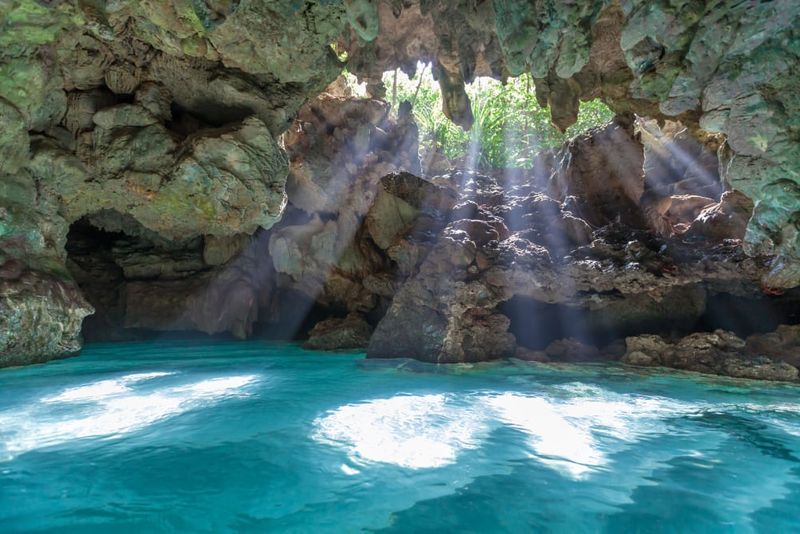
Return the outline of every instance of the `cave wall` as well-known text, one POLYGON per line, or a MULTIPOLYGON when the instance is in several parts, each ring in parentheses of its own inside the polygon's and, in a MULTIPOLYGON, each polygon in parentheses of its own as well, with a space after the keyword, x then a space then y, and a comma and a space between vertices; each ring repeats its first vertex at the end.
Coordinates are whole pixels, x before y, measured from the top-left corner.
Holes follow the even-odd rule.
MULTIPOLYGON (((341 65, 329 44, 346 28, 348 9, 340 2, 310 3, 282 2, 139 2, 3 0, 0 4, 0 235, 1 294, 0 299, 0 352, 5 363, 26 363, 69 353, 80 349, 80 322, 93 311, 66 265, 65 243, 70 224, 89 216, 98 228, 136 235, 140 229, 166 241, 237 239, 273 225, 281 216, 286 203, 284 187, 288 169, 286 155, 276 142, 306 98, 319 92, 340 73, 341 65)), ((234 286, 217 282, 193 280, 191 293, 205 296, 190 309, 208 309, 191 317, 173 317, 165 323, 213 331, 230 328, 243 335, 248 329, 235 321, 210 317, 226 291, 253 293, 257 284, 235 276, 234 286)), ((128 320, 139 326, 153 326, 171 310, 161 310, 146 321, 147 310, 129 310, 128 320)), ((162 292, 177 291, 176 299, 186 299, 187 290, 176 289, 176 280, 163 281, 162 292)))
POLYGON ((695 135, 724 134, 722 178, 757 204, 745 241, 749 252, 776 255, 763 283, 772 288, 789 288, 800 284, 800 247, 795 221, 798 208, 800 173, 800 102, 794 89, 800 85, 800 6, 793 0, 778 0, 769 2, 638 0, 594 0, 566 3, 555 0, 460 0, 456 2, 390 2, 378 9, 380 35, 368 44, 350 38, 344 42, 350 51, 350 69, 366 79, 375 79, 378 73, 396 67, 412 70, 417 56, 434 60, 442 89, 446 113, 460 124, 469 124, 471 115, 463 84, 479 74, 502 78, 528 71, 533 75, 539 101, 550 108, 554 123, 562 129, 575 122, 580 99, 602 98, 617 114, 632 112, 650 118, 681 120, 695 135))
MULTIPOLYGON (((688 136, 719 152, 718 177, 738 191, 694 191, 699 198, 662 203, 663 193, 647 196, 651 186, 615 176, 620 195, 643 207, 644 222, 624 221, 664 236, 678 229, 675 221, 692 222, 697 236, 709 235, 710 227, 684 214, 707 209, 703 221, 735 221, 718 238, 738 232, 741 216, 755 203, 745 237, 745 251, 753 257, 771 257, 768 270, 758 270, 762 285, 774 292, 800 284, 798 221, 800 150, 800 79, 800 6, 793 0, 765 2, 605 0, 565 3, 555 0, 433 0, 227 1, 1 0, 0 7, 0 352, 6 364, 45 359, 78 350, 81 320, 93 311, 67 267, 66 242, 69 225, 87 218, 106 232, 153 233, 159 241, 208 243, 224 257, 232 242, 267 241, 277 268, 276 286, 319 296, 347 312, 378 313, 399 288, 396 273, 409 278, 439 245, 397 244, 397 229, 368 216, 385 174, 414 164, 391 159, 392 145, 379 146, 386 128, 378 100, 360 119, 363 127, 347 126, 348 102, 331 100, 319 116, 302 119, 304 102, 320 93, 340 72, 346 55, 348 69, 367 82, 370 96, 381 97, 380 74, 395 67, 413 72, 418 60, 431 61, 442 91, 446 115, 466 128, 473 120, 464 84, 483 74, 501 79, 528 71, 535 79, 538 100, 550 108, 554 124, 563 129, 575 120, 580 99, 603 98, 621 118, 618 135, 631 136, 632 114, 684 124, 688 136), (341 179, 312 134, 293 148, 289 131, 288 155, 277 139, 285 130, 303 123, 336 125, 348 150, 363 151, 362 159, 341 162, 346 171, 341 179), (348 210, 325 207, 334 198, 320 179, 325 173, 349 183, 348 210), (306 251, 280 235, 311 235, 328 254, 306 266, 306 251), (370 278, 358 270, 367 256, 384 276, 370 278), (290 164, 291 158, 313 170, 308 176, 290 164), (385 301, 364 303, 365 296, 382 293, 385 301), (268 237, 256 238, 284 218, 268 237), (373 222, 361 230, 361 218, 373 222)), ((578 142, 561 153, 561 185, 550 191, 564 225, 578 242, 607 218, 587 186, 571 193, 562 183, 574 184, 581 155, 593 153, 578 142)), ((201 295, 237 294, 245 304, 235 320, 212 320, 209 313, 173 318, 183 326, 211 331, 233 330, 245 336, 253 322, 252 307, 263 299, 261 286, 233 268, 232 285, 214 289, 197 281, 201 295)), ((419 235, 437 234, 442 221, 389 182, 383 205, 428 213, 419 235)), ((663 160, 644 138, 653 128, 641 131, 630 157, 644 165, 663 160)), ((232 257, 218 265, 204 259, 197 276, 219 276, 232 257)), ((491 314, 468 319, 505 333, 504 321, 491 314)), ((453 179, 437 196, 455 202, 445 190, 463 195, 464 179, 453 179)), ((163 273, 136 281, 179 285, 163 273)), ((194 302, 192 309, 217 307, 222 296, 194 302)), ((447 338, 456 354, 473 341, 447 338)), ((464 223, 448 232, 476 232, 483 226, 464 223)), ((700 154, 683 145, 688 157, 700 160, 700 154)), ((499 234, 495 218, 483 221, 499 234)), ((243 254, 260 246, 233 247, 243 254)), ((451 242, 465 241, 456 233, 451 242)))

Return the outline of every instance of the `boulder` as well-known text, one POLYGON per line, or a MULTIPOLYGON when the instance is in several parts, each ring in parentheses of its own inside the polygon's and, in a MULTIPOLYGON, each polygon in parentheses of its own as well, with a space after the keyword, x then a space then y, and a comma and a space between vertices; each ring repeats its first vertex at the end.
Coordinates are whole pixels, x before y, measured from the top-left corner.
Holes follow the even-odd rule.
POLYGON ((372 333, 372 328, 363 317, 357 314, 350 314, 346 317, 327 319, 316 324, 311 331, 308 338, 303 344, 304 348, 315 350, 335 350, 354 349, 361 350, 365 349, 372 333))

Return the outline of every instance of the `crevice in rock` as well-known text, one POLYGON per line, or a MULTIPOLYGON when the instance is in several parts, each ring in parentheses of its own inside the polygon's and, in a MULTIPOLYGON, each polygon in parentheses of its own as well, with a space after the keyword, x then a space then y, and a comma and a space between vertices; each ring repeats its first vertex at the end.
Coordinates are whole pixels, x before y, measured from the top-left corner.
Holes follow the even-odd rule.
POLYGON ((738 337, 743 338, 756 334, 762 334, 775 331, 780 325, 795 325, 800 324, 800 290, 791 290, 779 296, 760 295, 756 296, 743 296, 721 292, 710 292, 706 302, 706 310, 692 328, 692 332, 710 332, 721 329, 735 333, 738 337))
POLYGON ((122 311, 120 307, 120 293, 123 289, 124 279, 123 270, 114 261, 112 249, 117 241, 126 237, 122 231, 115 232, 103 230, 94 226, 84 217, 72 224, 67 235, 66 249, 67 253, 67 267, 84 295, 95 309, 94 313, 84 319, 82 331, 86 342, 121 339, 117 332, 122 320, 122 311))

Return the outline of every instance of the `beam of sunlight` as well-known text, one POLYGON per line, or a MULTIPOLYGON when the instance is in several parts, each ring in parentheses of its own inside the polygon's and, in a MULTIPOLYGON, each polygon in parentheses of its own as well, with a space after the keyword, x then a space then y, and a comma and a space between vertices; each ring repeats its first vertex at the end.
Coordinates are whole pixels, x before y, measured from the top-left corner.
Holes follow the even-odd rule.
MULTIPOLYGON (((702 162, 682 148, 679 142, 665 134, 655 123, 650 124, 645 120, 638 118, 636 124, 643 137, 647 139, 651 147, 658 152, 659 164, 668 167, 669 174, 675 176, 683 176, 686 172, 699 179, 703 187, 713 187, 721 189, 721 180, 706 169, 702 162), (685 171, 679 168, 672 162, 674 158, 685 171)), ((668 187, 674 182, 668 178, 661 177, 656 185, 660 187, 668 187)))
POLYGON ((481 125, 477 122, 471 130, 465 162, 465 171, 469 174, 473 174, 476 172, 481 151, 481 125))

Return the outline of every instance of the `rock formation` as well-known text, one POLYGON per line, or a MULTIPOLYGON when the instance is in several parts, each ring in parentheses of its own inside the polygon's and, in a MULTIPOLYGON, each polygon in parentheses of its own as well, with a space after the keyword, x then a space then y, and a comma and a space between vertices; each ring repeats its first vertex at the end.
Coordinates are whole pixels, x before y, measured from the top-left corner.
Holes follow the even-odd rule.
POLYGON ((789 381, 798 379, 798 368, 783 360, 783 354, 769 357, 758 350, 757 345, 766 336, 753 336, 753 342, 746 342, 730 332, 723 330, 717 330, 710 333, 695 333, 671 343, 658 336, 646 335, 626 339, 626 352, 622 360, 628 364, 642 366, 664 366, 678 369, 743 378, 789 381))
POLYGON ((191 330, 248 337, 263 324, 319 313, 309 346, 324 348, 367 346, 368 355, 450 362, 517 356, 535 360, 614 359, 742 376, 792 378, 796 360, 770 363, 791 340, 783 311, 769 324, 728 334, 710 312, 719 298, 746 299, 790 308, 800 281, 800 123, 800 34, 800 8, 795 1, 733 2, 499 0, 163 1, 0 0, 0 366, 43 361, 79 350, 82 319, 86 335, 123 338, 153 330, 191 330), (396 117, 383 99, 382 73, 397 68, 413 73, 420 61, 431 63, 449 118, 467 129, 474 121, 465 85, 481 75, 504 79, 530 71, 538 99, 562 131, 576 120, 580 100, 600 98, 618 115, 614 122, 539 157, 537 172, 491 176, 457 171, 421 177, 416 128, 407 104, 396 117), (544 339, 524 339, 519 313, 534 313, 571 325, 544 339), (367 98, 353 97, 336 79, 344 67, 367 83, 367 98), (658 350, 621 349, 621 338, 659 334, 658 350))

